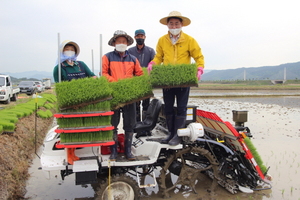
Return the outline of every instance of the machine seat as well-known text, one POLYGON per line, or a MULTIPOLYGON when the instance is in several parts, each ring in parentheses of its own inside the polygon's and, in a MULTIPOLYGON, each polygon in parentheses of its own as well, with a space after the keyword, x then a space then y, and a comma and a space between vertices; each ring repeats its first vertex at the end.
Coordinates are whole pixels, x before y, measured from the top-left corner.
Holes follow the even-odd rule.
POLYGON ((140 137, 141 136, 149 136, 151 135, 151 131, 156 125, 160 111, 162 105, 161 101, 157 99, 153 99, 149 105, 145 115, 145 119, 143 121, 137 122, 134 128, 134 132, 136 132, 136 138, 140 137))

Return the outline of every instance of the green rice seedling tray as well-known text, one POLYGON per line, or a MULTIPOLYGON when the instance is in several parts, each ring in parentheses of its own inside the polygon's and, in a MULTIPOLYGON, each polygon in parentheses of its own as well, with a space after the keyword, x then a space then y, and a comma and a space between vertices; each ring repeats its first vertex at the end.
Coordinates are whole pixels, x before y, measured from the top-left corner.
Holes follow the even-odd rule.
POLYGON ((60 110, 72 109, 76 109, 86 106, 90 104, 94 104, 98 102, 105 101, 111 99, 112 95, 112 90, 109 86, 109 83, 106 77, 100 77, 98 78, 90 78, 74 79, 70 81, 65 81, 55 84, 55 90, 57 97, 57 105, 60 110))
POLYGON ((114 97, 110 96, 108 97, 107 97, 100 99, 92 101, 80 103, 75 105, 68 106, 62 107, 61 107, 58 109, 62 111, 67 110, 77 110, 83 107, 85 107, 92 104, 98 104, 96 103, 107 101, 112 99, 114 97))
POLYGON ((115 142, 113 141, 103 141, 105 142, 91 143, 65 143, 63 144, 59 142, 56 143, 55 147, 58 148, 76 148, 85 147, 102 146, 110 146, 115 144, 115 142))
POLYGON ((109 141, 113 141, 113 130, 104 130, 102 131, 84 132, 80 132, 66 133, 60 134, 60 142, 63 144, 71 144, 96 143, 101 143, 109 141))
POLYGON ((113 108, 114 110, 125 106, 129 104, 136 103, 134 102, 142 101, 142 100, 150 98, 154 96, 153 92, 152 94, 149 94, 149 95, 134 99, 130 100, 132 101, 122 102, 124 103, 120 102, 115 106, 113 108))
POLYGON ((58 133, 80 133, 89 132, 106 131, 113 130, 114 128, 114 126, 100 126, 98 127, 85 127, 69 128, 59 128, 55 129, 55 132, 58 133))
POLYGON ((59 126, 59 128, 69 128, 88 127, 93 127, 106 126, 111 125, 111 120, 112 116, 110 115, 106 116, 104 116, 98 117, 100 116, 90 117, 83 117, 65 118, 57 118, 57 123, 59 126))
POLYGON ((112 98, 111 96, 111 98, 95 103, 89 102, 88 105, 87 105, 80 107, 72 108, 68 108, 61 110, 58 107, 58 110, 60 110, 60 113, 79 113, 90 112, 94 112, 107 111, 105 112, 111 111, 111 107, 110 102, 112 98))
POLYGON ((151 83, 154 88, 166 88, 183 87, 187 87, 198 86, 197 72, 197 68, 196 64, 178 64, 174 65, 168 64, 170 65, 154 65, 150 74, 150 79, 151 83))
POLYGON ((114 110, 129 104, 145 99, 149 98, 153 96, 153 89, 150 82, 150 76, 147 74, 149 73, 145 73, 141 76, 137 76, 130 78, 123 79, 116 82, 111 82, 110 85, 113 91, 112 93, 113 99, 110 101, 111 105, 111 109, 114 110))
POLYGON ((90 117, 105 116, 109 116, 114 114, 115 113, 112 111, 107 112, 105 111, 102 112, 88 112, 72 113, 73 114, 67 113, 60 113, 54 114, 54 117, 57 118, 68 118, 85 117, 90 117))

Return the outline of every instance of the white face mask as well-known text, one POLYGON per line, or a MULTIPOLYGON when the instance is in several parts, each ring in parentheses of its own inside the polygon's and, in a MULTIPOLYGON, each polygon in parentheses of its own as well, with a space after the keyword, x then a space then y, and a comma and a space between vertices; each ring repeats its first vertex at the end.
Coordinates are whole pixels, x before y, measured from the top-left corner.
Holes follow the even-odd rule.
POLYGON ((172 35, 176 36, 177 35, 181 32, 182 28, 177 28, 179 29, 169 29, 169 31, 172 35))
POLYGON ((73 57, 75 55, 75 51, 64 51, 63 54, 68 57, 73 57))
POLYGON ((118 52, 125 52, 127 48, 127 45, 123 44, 116 44, 115 47, 118 52))

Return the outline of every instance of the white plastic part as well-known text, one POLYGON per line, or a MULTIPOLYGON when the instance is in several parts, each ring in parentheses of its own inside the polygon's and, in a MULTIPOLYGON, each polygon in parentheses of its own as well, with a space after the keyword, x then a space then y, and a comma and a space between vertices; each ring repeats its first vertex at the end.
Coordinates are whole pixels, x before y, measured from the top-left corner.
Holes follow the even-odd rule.
POLYGON ((57 134, 55 131, 55 128, 56 130, 58 126, 53 127, 51 130, 50 129, 46 136, 44 140, 46 142, 52 141, 54 138, 55 140, 55 138, 57 134))
POLYGON ((253 190, 249 188, 248 188, 238 185, 239 190, 244 193, 253 193, 253 190))
POLYGON ((202 125, 203 124, 197 123, 190 123, 187 127, 187 128, 178 129, 177 133, 179 137, 185 137, 183 136, 189 137, 192 142, 196 140, 197 138, 205 136, 204 135, 204 129, 202 125))
POLYGON ((91 159, 93 160, 82 160, 74 161, 73 168, 73 172, 79 172, 94 171, 98 171, 98 169, 99 167, 96 159, 91 159))

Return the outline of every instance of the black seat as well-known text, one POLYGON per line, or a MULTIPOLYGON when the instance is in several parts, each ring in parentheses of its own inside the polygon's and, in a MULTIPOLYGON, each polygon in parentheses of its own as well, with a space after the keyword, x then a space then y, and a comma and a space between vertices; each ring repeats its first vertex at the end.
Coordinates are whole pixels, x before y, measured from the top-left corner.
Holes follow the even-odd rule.
POLYGON ((134 128, 134 132, 136 132, 136 138, 143 136, 149 136, 151 135, 151 131, 156 125, 160 111, 162 105, 161 101, 157 99, 153 99, 149 105, 145 115, 145 119, 143 121, 137 122, 134 128))

